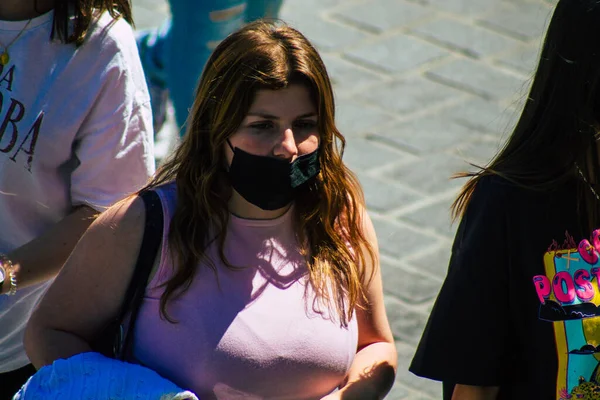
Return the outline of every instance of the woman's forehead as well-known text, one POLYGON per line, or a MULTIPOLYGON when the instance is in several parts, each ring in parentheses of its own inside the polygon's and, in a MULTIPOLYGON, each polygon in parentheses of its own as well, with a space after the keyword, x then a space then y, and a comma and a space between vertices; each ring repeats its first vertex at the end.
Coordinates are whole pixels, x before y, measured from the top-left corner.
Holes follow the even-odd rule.
POLYGON ((316 115, 317 109, 313 102, 309 88, 304 85, 298 84, 293 84, 285 88, 276 90, 266 89, 261 89, 257 91, 252 104, 248 112, 248 116, 254 116, 275 119, 295 118, 316 115))

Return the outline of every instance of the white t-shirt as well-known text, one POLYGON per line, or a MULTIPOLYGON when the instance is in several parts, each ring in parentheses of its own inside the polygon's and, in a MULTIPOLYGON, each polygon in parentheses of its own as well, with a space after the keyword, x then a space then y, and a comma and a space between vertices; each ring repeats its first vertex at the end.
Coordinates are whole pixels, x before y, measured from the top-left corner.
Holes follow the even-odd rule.
MULTIPOLYGON (((93 24, 83 45, 78 48, 73 45, 50 40, 53 18, 53 11, 33 19, 9 49, 10 62, 0 68, 0 252, 7 253, 30 241, 66 216, 74 206, 84 204, 100 210, 143 186, 154 170, 152 119, 148 93, 132 29, 122 18, 113 23, 107 12, 93 24)), ((0 373, 14 370, 29 364, 22 344, 24 328, 33 308, 49 284, 45 283, 19 290, 16 296, 0 296, 0 373)), ((25 26, 26 21, 0 21, 0 43, 9 44, 25 26)))

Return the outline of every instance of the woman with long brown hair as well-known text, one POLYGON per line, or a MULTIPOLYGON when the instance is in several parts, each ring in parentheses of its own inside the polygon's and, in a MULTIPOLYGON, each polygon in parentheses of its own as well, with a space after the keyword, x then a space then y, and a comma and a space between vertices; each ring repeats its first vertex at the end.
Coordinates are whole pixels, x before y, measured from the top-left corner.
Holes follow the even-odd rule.
MULTIPOLYGON (((170 160, 163 165, 146 189, 158 192, 165 216, 163 242, 136 321, 132 359, 154 370, 181 387, 196 393, 200 398, 377 399, 383 397, 393 383, 397 355, 384 307, 376 238, 357 180, 342 161, 344 138, 335 126, 333 92, 324 64, 315 49, 301 33, 285 25, 261 22, 250 24, 225 39, 214 51, 201 77, 185 138, 170 160)), ((131 277, 143 233, 144 204, 136 196, 102 214, 86 233, 33 316, 26 335, 27 351, 37 368, 55 360, 91 350, 90 343, 104 324, 116 315, 131 277)))
POLYGON ((447 277, 436 302, 411 366, 413 373, 444 382, 444 399, 463 400, 530 399, 555 400, 600 398, 600 311, 599 263, 600 241, 600 173, 598 136, 600 129, 600 2, 593 0, 559 0, 547 31, 536 73, 520 119, 504 147, 487 166, 474 173, 460 175, 469 178, 453 205, 455 215, 462 218, 454 243, 447 277))
POLYGON ((25 325, 35 306, 96 214, 144 186, 155 171, 151 112, 148 92, 134 38, 130 2, 125 0, 0 0, 0 400, 9 399, 35 370, 28 359, 23 344, 25 325))

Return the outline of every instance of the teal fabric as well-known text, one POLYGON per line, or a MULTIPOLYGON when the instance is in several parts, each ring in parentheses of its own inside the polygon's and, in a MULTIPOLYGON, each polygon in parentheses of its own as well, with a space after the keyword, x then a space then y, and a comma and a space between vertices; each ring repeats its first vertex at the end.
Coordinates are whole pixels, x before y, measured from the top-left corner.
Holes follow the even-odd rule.
POLYGON ((192 392, 185 391, 152 370, 142 366, 108 358, 98 353, 90 352, 79 354, 69 358, 56 360, 52 365, 43 367, 34 374, 14 397, 13 400, 96 400, 100 399, 123 400, 199 400, 192 392))
MULTIPOLYGON (((197 83, 203 69, 215 45, 247 22, 262 18, 277 18, 283 0, 169 0, 172 17, 159 28, 140 32, 138 36, 138 44, 143 65, 154 103, 164 101, 159 94, 160 89, 167 89, 174 106, 177 125, 183 127, 192 104, 197 83), (232 9, 230 15, 220 18, 217 13, 232 9)), ((153 104, 154 117, 159 121, 164 117, 164 105, 153 104)))

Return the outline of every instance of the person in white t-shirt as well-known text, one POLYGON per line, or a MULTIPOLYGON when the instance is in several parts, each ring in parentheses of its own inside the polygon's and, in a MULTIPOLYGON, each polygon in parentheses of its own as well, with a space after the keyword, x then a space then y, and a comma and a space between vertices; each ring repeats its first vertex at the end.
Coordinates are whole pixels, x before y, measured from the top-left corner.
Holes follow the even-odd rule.
POLYGON ((25 325, 34 307, 52 279, 63 265, 77 241, 98 212, 143 186, 154 171, 152 119, 148 93, 131 25, 131 6, 128 0, 103 0, 92 2, 80 0, 0 0, 0 283, 0 399, 9 398, 34 371, 25 353, 22 342, 25 325))

